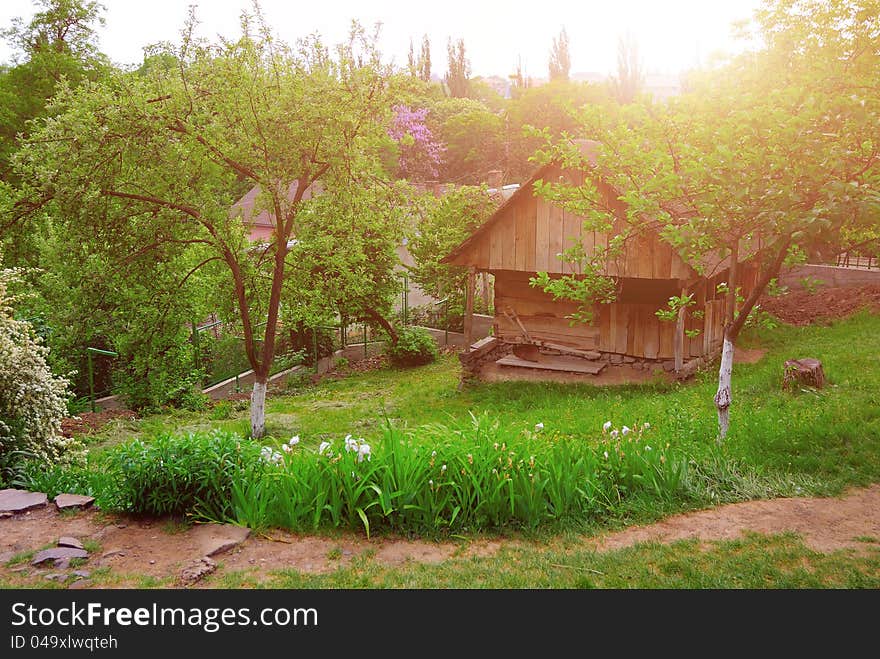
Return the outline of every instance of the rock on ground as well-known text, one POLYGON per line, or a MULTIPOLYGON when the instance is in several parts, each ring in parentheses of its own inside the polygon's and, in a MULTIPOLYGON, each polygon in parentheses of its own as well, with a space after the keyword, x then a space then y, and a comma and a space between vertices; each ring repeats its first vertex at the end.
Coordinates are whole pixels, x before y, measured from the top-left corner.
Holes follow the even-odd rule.
POLYGON ((46 494, 14 489, 5 489, 0 491, 0 512, 18 513, 46 506, 48 502, 48 498, 46 494))

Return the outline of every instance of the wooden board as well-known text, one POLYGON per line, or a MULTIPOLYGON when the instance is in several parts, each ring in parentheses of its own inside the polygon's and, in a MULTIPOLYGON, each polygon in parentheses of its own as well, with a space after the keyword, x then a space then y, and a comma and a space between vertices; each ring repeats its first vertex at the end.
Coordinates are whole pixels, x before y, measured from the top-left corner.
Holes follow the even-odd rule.
POLYGON ((536 220, 535 265, 536 271, 549 271, 549 250, 550 236, 549 232, 550 226, 550 206, 544 199, 538 199, 536 205, 536 220))
POLYGON ((526 202, 522 203, 520 210, 525 218, 524 225, 525 230, 524 237, 524 270, 528 272, 536 272, 536 237, 537 221, 536 217, 537 211, 537 201, 534 197, 530 197, 526 202))
POLYGON ((494 227, 494 232, 500 233, 500 238, 502 245, 502 268, 506 270, 516 270, 516 253, 515 249, 516 227, 516 217, 518 209, 518 205, 513 205, 504 210, 504 215, 494 227))
POLYGON ((512 354, 496 361, 499 366, 518 367, 597 375, 606 367, 606 362, 593 362, 575 357, 541 355, 539 361, 535 362, 524 360, 512 354))
POLYGON ((550 205, 549 218, 548 272, 557 273, 563 273, 563 262, 559 257, 563 250, 563 238, 564 230, 562 209, 556 205, 550 205))
POLYGON ((515 214, 515 235, 514 239, 515 247, 515 269, 521 271, 526 271, 526 253, 528 247, 534 248, 528 245, 527 228, 527 207, 521 204, 512 209, 515 214))

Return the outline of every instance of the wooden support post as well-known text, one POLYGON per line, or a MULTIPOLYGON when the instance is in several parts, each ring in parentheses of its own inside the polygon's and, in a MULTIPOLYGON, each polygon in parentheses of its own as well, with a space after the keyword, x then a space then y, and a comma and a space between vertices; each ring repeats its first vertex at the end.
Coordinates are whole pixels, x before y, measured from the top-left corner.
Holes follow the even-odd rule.
POLYGON ((482 274, 482 285, 483 313, 487 313, 491 306, 490 294, 489 273, 484 271, 482 274))
MULTIPOLYGON (((684 354, 684 332, 685 326, 686 306, 680 306, 677 318, 674 337, 674 372, 678 373, 683 369, 684 354)), ((687 289, 683 289, 681 295, 684 298, 687 294, 687 289)))
POLYGON ((476 277, 476 270, 474 266, 470 266, 468 272, 466 288, 466 305, 464 321, 465 345, 465 349, 469 350, 473 342, 473 313, 475 289, 476 277))

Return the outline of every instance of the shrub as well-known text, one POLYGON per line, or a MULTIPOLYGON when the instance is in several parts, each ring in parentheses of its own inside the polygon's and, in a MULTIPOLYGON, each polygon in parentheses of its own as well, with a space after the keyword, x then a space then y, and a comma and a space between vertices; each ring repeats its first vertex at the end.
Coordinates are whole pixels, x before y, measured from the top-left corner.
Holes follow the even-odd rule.
POLYGON ((18 299, 8 293, 8 285, 20 279, 20 272, 12 270, 0 270, 0 482, 16 480, 18 471, 28 458, 44 464, 53 464, 72 459, 79 455, 80 443, 61 436, 61 420, 67 415, 68 381, 53 374, 46 361, 49 350, 27 322, 16 320, 13 316, 12 304, 18 299))
POLYGON ((216 430, 210 433, 194 433, 187 435, 159 434, 148 443, 136 440, 113 449, 107 457, 108 469, 114 474, 118 505, 129 512, 156 515, 191 515, 201 518, 215 520, 226 518, 230 511, 229 505, 234 480, 257 478, 264 464, 260 459, 260 448, 235 434, 216 430))
POLYGON ((413 366, 422 365, 434 362, 437 358, 439 353, 436 343, 430 333, 419 327, 404 327, 399 330, 397 343, 388 345, 387 354, 392 364, 396 366, 413 366))

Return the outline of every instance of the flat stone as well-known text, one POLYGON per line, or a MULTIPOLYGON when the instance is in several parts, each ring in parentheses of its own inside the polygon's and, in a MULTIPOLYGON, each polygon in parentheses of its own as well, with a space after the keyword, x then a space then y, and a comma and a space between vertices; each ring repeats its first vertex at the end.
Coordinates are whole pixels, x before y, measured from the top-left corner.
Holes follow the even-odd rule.
POLYGON ((71 536, 64 536, 58 539, 57 546, 60 547, 67 547, 79 549, 84 549, 83 544, 78 539, 71 536))
POLYGON ((662 366, 664 371, 666 372, 670 372, 674 371, 675 367, 675 362, 673 361, 667 361, 669 360, 662 362, 662 366))
POLYGON ((86 579, 90 577, 90 571, 84 570, 73 570, 72 575, 78 578, 82 579, 86 579))
POLYGON ((196 527, 190 532, 192 540, 197 544, 199 553, 204 556, 215 556, 231 550, 242 543, 249 537, 250 529, 241 526, 213 524, 204 524, 196 527))
POLYGON ((210 558, 205 556, 194 561, 182 570, 179 577, 180 582, 186 585, 194 583, 216 570, 217 564, 210 558))
POLYGON ((70 558, 62 558, 60 559, 55 559, 54 566, 59 569, 68 569, 70 566, 70 558))
POLYGON ((102 559, 113 558, 111 557, 119 556, 121 557, 126 555, 125 551, 118 549, 112 549, 102 554, 102 559))
POLYGON ((6 511, 2 511, 4 512, 0 512, 0 519, 4 519, 9 518, 13 516, 13 513, 6 511))
POLYGON ((61 581, 65 580, 67 575, 63 573, 52 573, 44 576, 44 579, 52 581, 61 581))
POLYGON ((76 590, 83 589, 88 589, 90 586, 89 582, 84 579, 77 579, 68 585, 68 589, 72 589, 76 590))
POLYGON ((88 508, 94 504, 95 498, 89 496, 74 494, 68 494, 60 494, 55 497, 54 502, 58 510, 77 509, 84 509, 88 508))
POLYGON ((31 561, 31 565, 38 565, 47 561, 69 560, 75 558, 88 558, 88 553, 81 549, 65 547, 57 547, 37 552, 31 561))
POLYGON ((48 502, 48 496, 44 493, 40 493, 14 489, 5 489, 0 491, 0 512, 18 513, 46 506, 48 502))
POLYGON ((623 356, 619 354, 612 354, 610 357, 610 362, 613 364, 619 364, 623 363, 623 356))
POLYGON ((624 363, 631 364, 636 362, 636 361, 635 357, 624 355, 623 359, 624 363))

